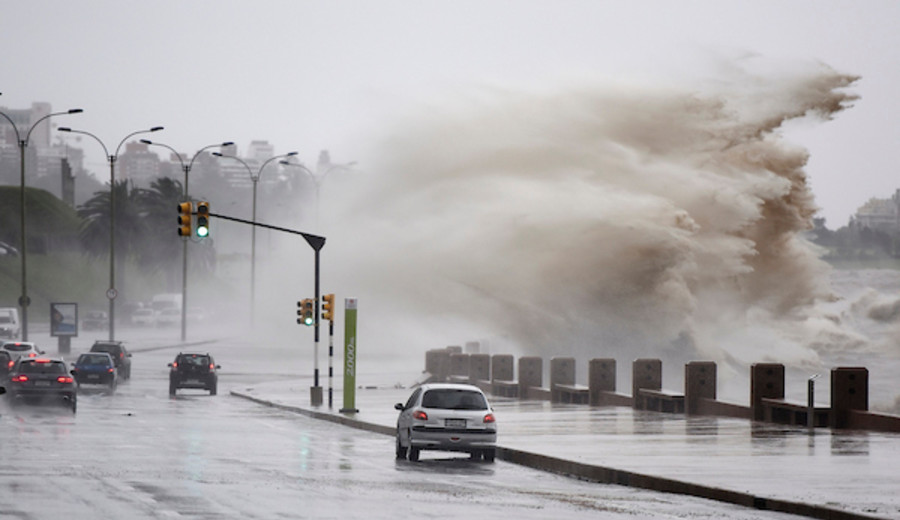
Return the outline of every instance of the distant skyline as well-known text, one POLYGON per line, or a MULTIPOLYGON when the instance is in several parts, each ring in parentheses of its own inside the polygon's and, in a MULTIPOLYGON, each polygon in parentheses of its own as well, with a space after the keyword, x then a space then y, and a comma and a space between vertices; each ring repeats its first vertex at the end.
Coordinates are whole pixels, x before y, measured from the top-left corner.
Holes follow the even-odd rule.
MULTIPOLYGON (((900 2, 798 1, 597 2, 587 1, 322 2, 318 1, 163 1, 142 3, 107 0, 73 3, 0 1, 0 48, 4 49, 0 107, 27 108, 35 101, 49 101, 55 110, 82 107, 86 112, 55 123, 89 131, 111 146, 135 130, 162 124, 167 129, 153 138, 187 153, 226 139, 237 142, 243 154, 251 140, 268 140, 279 154, 296 149, 305 164, 315 164, 320 150, 328 149, 336 162, 358 161, 362 169, 404 116, 452 106, 485 90, 540 91, 613 82, 690 85, 714 81, 723 70, 749 56, 759 56, 781 63, 823 63, 841 72, 862 77, 851 89, 861 99, 831 122, 793 125, 785 131, 786 140, 806 147, 811 155, 806 169, 821 215, 832 229, 846 224, 853 212, 872 197, 886 198, 900 186, 897 172, 900 161, 900 105, 894 98, 900 90, 900 48, 895 24, 900 20, 900 2)), ((82 142, 90 170, 101 171, 104 160, 100 148, 82 142)))

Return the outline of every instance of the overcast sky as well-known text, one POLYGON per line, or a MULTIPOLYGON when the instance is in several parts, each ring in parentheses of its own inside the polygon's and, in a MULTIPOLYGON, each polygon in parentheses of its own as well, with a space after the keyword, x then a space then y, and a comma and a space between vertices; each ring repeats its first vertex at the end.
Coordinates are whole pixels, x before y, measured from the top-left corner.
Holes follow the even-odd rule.
MULTIPOLYGON (((94 0, 77 2, 0 0, 0 46, 3 50, 0 107, 26 108, 34 101, 49 101, 56 110, 81 107, 86 113, 57 119, 57 124, 93 132, 112 149, 127 133, 161 124, 167 129, 153 138, 189 154, 206 145, 232 139, 243 152, 252 139, 267 139, 279 153, 297 150, 305 162, 314 163, 320 149, 328 148, 336 162, 364 160, 362 147, 375 141, 384 128, 401 115, 443 103, 478 88, 550 89, 558 85, 613 79, 661 84, 715 78, 715 63, 748 55, 826 64, 840 72, 862 76, 852 90, 862 97, 853 108, 827 123, 806 125, 789 132, 788 138, 810 149, 811 157, 807 170, 819 206, 830 227, 839 227, 867 198, 890 196, 900 185, 897 178, 900 150, 900 50, 898 32, 900 2, 893 1, 524 1, 276 1, 94 0)), ((103 159, 95 144, 83 143, 95 169, 102 170, 103 159)))

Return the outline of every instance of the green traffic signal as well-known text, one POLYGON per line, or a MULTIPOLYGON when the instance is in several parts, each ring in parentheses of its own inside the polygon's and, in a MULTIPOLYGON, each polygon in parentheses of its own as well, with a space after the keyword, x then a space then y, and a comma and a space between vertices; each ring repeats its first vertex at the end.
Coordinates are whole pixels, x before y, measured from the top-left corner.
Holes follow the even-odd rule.
POLYGON ((206 238, 209 234, 209 202, 197 202, 197 209, 196 235, 201 238, 206 238))

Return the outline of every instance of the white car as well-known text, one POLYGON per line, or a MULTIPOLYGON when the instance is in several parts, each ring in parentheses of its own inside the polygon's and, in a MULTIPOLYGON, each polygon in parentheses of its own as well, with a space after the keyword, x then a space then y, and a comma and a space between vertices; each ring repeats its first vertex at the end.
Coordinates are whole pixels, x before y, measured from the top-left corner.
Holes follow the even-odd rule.
POLYGON ((180 325, 182 314, 180 309, 172 308, 168 308, 158 313, 156 317, 156 322, 157 326, 162 327, 180 325))
POLYGON ((21 357, 28 357, 33 358, 45 353, 37 347, 34 342, 8 341, 0 345, 0 349, 8 352, 13 361, 21 357))
POLYGON ((149 308, 141 308, 133 311, 131 318, 132 324, 138 326, 154 326, 156 323, 156 312, 149 308))
POLYGON ((430 383, 419 386, 411 395, 405 404, 397 403, 394 408, 399 411, 396 434, 396 455, 399 460, 407 457, 412 461, 417 461, 421 450, 436 450, 469 453, 471 459, 476 460, 483 457, 486 462, 495 460, 497 428, 495 415, 484 393, 476 386, 464 384, 430 383))

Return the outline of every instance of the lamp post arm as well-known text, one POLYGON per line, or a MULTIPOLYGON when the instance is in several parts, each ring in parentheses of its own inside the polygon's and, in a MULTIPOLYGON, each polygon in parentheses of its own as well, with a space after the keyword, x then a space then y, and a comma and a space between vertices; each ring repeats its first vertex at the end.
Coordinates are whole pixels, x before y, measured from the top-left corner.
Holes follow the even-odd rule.
POLYGON ((125 136, 119 143, 116 149, 115 157, 119 156, 118 155, 122 145, 130 138, 136 135, 154 132, 165 129, 163 126, 156 126, 149 129, 135 131, 125 136))
POLYGON ((81 130, 77 130, 66 127, 61 127, 57 129, 60 131, 79 134, 86 135, 92 138, 98 142, 104 150, 104 154, 108 160, 113 161, 113 156, 110 155, 107 148, 101 139, 95 135, 89 132, 81 130))
POLYGON ((21 140, 18 128, 11 118, 6 114, 2 112, 0 112, 0 116, 3 116, 9 123, 12 127, 16 135, 16 139, 17 143, 21 143, 21 140))
MULTIPOLYGON (((71 109, 66 111, 50 113, 40 118, 32 125, 27 133, 25 138, 22 142, 22 147, 26 146, 30 139, 30 135, 39 123, 53 116, 80 113, 82 112, 82 109, 71 109)), ((17 134, 18 137, 18 131, 17 134)))

